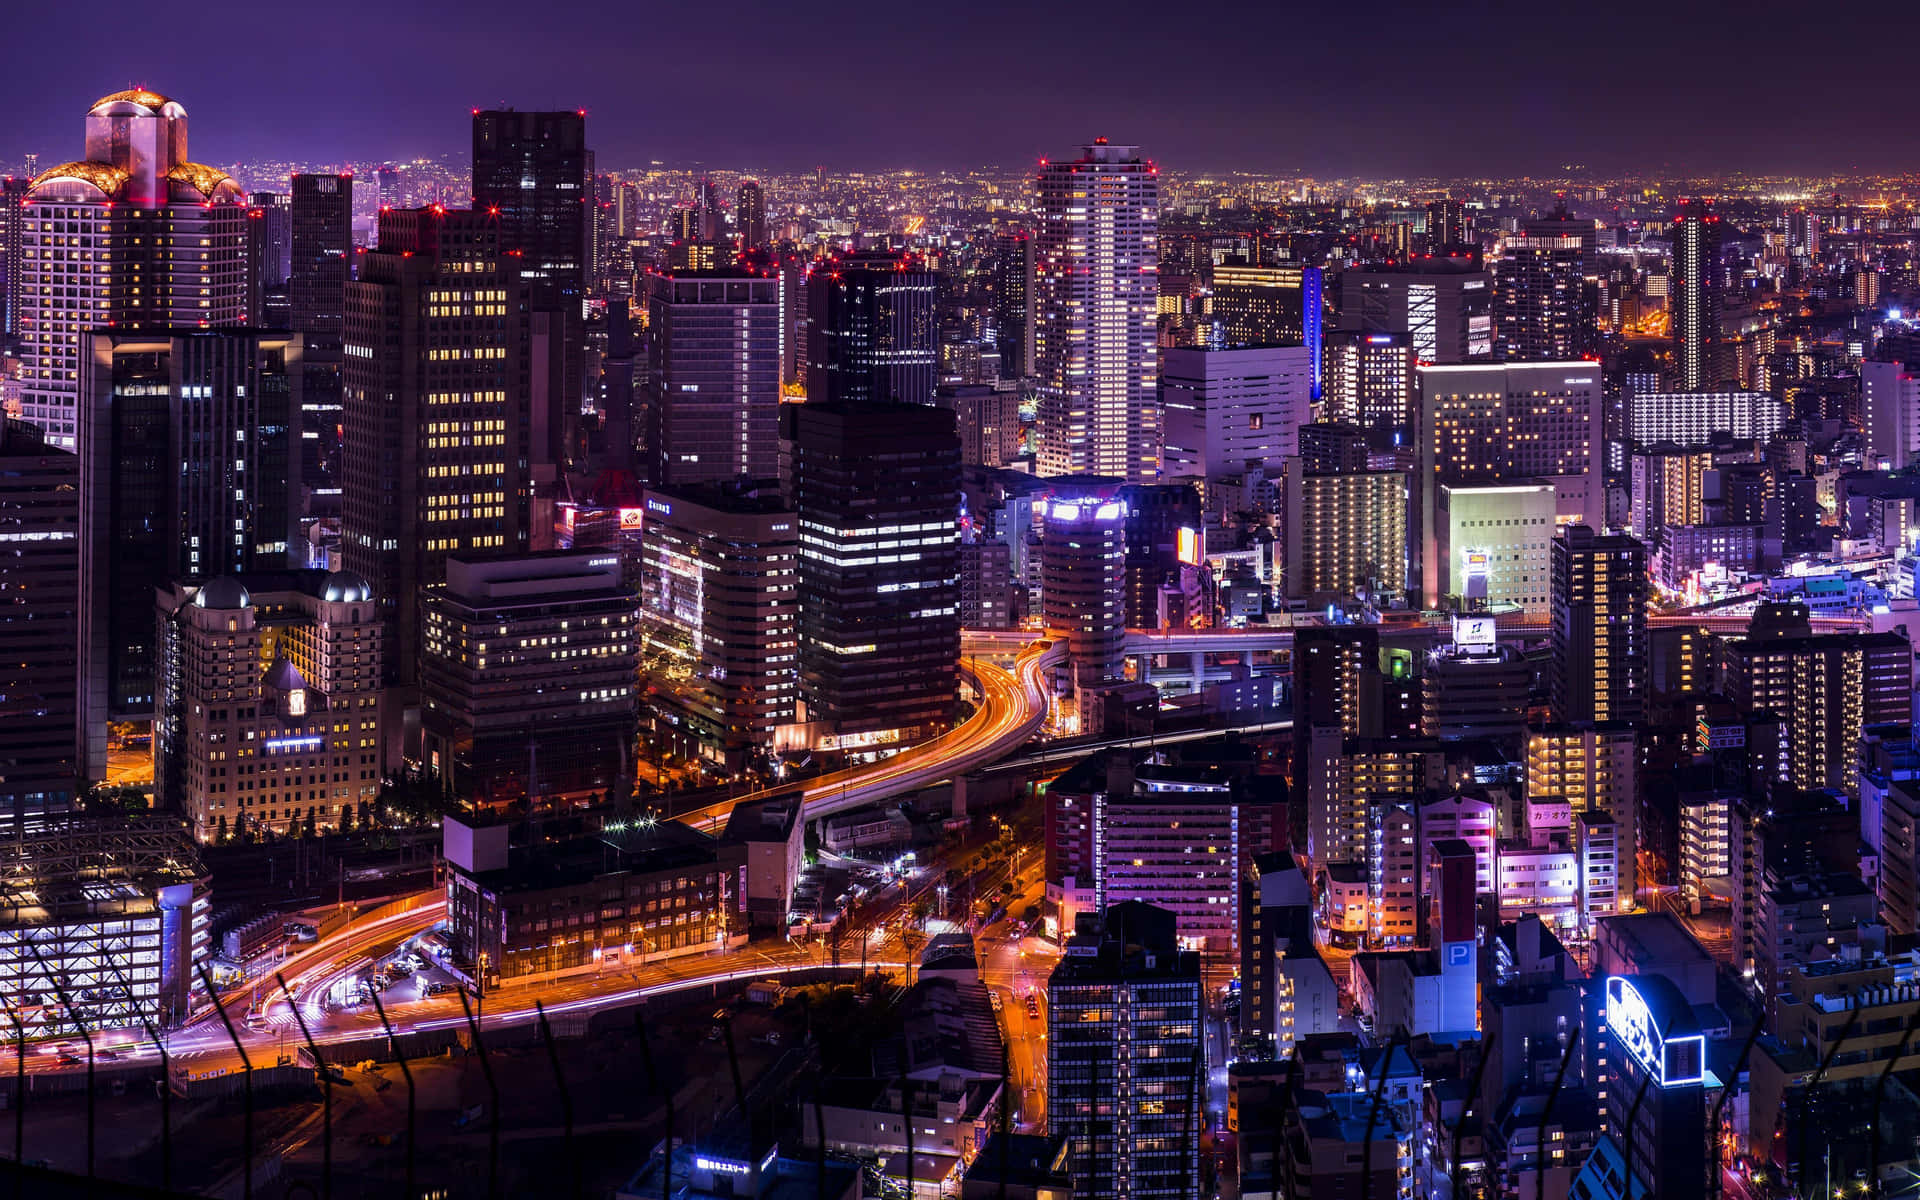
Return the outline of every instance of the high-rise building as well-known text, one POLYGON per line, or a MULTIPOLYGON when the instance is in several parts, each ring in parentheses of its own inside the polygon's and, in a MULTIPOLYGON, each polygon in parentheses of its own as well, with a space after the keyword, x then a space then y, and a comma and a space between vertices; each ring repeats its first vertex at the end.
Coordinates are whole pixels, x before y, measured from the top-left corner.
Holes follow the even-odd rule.
POLYGON ((200 585, 178 583, 159 589, 156 720, 154 729, 156 806, 184 814, 197 841, 208 842, 245 832, 286 834, 347 827, 369 816, 390 762, 383 760, 381 650, 384 627, 365 581, 348 572, 301 571, 244 577, 222 576, 200 585))
POLYGON ((655 734, 684 752, 740 770, 772 750, 775 728, 793 723, 797 701, 799 540, 796 515, 775 496, 763 496, 754 490, 710 487, 648 490, 644 502, 642 554, 638 583, 644 666, 666 654, 669 669, 649 674, 654 695, 669 709, 654 725, 655 734))
MULTIPOLYGON (((1628 435, 1638 443, 1675 442, 1686 445, 1705 444, 1713 434, 1726 434, 1738 439, 1768 440, 1786 423, 1787 413, 1778 397, 1765 392, 1739 391, 1666 391, 1659 376, 1652 373, 1627 373, 1622 391, 1628 435)), ((1866 400, 1870 436, 1878 432, 1871 417, 1874 399, 1869 395, 1866 400)), ((1863 385, 1871 390, 1874 381, 1867 376, 1874 364, 1863 364, 1863 385)))
POLYGON ((1186 602, 1189 583, 1197 590, 1199 569, 1202 559, 1201 532, 1204 527, 1199 493, 1188 483, 1123 486, 1117 494, 1125 505, 1126 593, 1126 625, 1131 628, 1159 628, 1169 624, 1184 625, 1193 614, 1186 602), (1178 612, 1168 611, 1167 594, 1171 587, 1183 598, 1178 612))
POLYGON ((1041 569, 1043 616, 1048 633, 1066 639, 1073 692, 1082 731, 1098 732, 1103 693, 1123 678, 1126 634, 1126 506, 1115 483, 1066 477, 1059 479, 1045 511, 1041 569))
POLYGON ((293 457, 299 444, 302 373, 299 335, 246 329, 150 328, 144 331, 94 330, 84 336, 79 398, 82 611, 79 643, 81 727, 90 779, 104 766, 106 727, 109 720, 146 720, 155 712, 153 597, 158 585, 288 568, 299 543, 300 487, 293 457))
POLYGON ((1666 441, 1637 448, 1631 458, 1629 526, 1635 537, 1655 544, 1668 525, 1690 526, 1704 524, 1707 479, 1714 466, 1712 448, 1702 445, 1687 447, 1666 441))
POLYGON ((422 754, 448 794, 472 812, 523 803, 536 810, 624 802, 631 793, 636 724, 635 591, 622 580, 618 557, 585 552, 553 551, 539 554, 455 554, 445 560, 445 580, 422 588, 422 644, 420 664, 422 754))
POLYGON ((1001 362, 1001 377, 1018 380, 1033 370, 1034 290, 1034 257, 1035 241, 1029 233, 1022 231, 995 237, 994 258, 990 278, 993 303, 994 329, 1001 362))
POLYGON ((300 457, 301 479, 318 490, 340 489, 340 445, 343 414, 344 330, 346 291, 354 263, 352 227, 353 177, 347 174, 296 174, 292 176, 289 212, 290 265, 288 282, 291 328, 304 335, 303 451, 300 457))
POLYGON ((1668 300, 1675 357, 1677 390, 1685 392, 1709 391, 1721 382, 1722 373, 1716 360, 1721 342, 1720 218, 1707 200, 1683 201, 1672 225, 1673 247, 1668 289, 1668 300))
POLYGON ((874 255, 837 259, 818 264, 808 280, 808 347, 807 396, 810 401, 933 403, 939 373, 937 274, 909 256, 874 255))
POLYGON ((1542 480, 1479 485, 1440 484, 1432 537, 1432 560, 1438 568, 1437 594, 1467 611, 1514 606, 1533 617, 1545 616, 1549 609, 1549 546, 1555 531, 1556 496, 1554 487, 1542 480))
POLYGON ((1428 606, 1437 603, 1442 565, 1434 548, 1441 488, 1544 480, 1554 486, 1558 518, 1602 528, 1606 525, 1601 438, 1604 394, 1598 365, 1582 362, 1437 366, 1419 368, 1421 548, 1423 585, 1428 606))
POLYGON ((698 241, 717 246, 727 241, 726 222, 718 185, 708 176, 697 184, 694 210, 698 241))
POLYGON ((1162 355, 1163 474, 1203 480, 1256 467, 1277 476, 1287 458, 1298 453, 1298 429, 1312 420, 1312 360, 1307 346, 1272 346, 1229 349, 1168 348, 1162 355))
POLYGON ((1565 361, 1595 354, 1598 348, 1597 314, 1593 309, 1594 292, 1587 286, 1585 268, 1587 250, 1579 236, 1510 235, 1503 241, 1492 271, 1496 298, 1495 324, 1499 351, 1508 361, 1565 361))
POLYGON ((1638 813, 1637 806, 1638 728, 1632 724, 1616 720, 1550 725, 1529 730, 1525 751, 1526 794, 1530 801, 1563 800, 1574 817, 1595 813, 1611 819, 1614 844, 1621 849, 1611 873, 1614 909, 1607 909, 1605 900, 1589 894, 1587 908, 1590 917, 1606 916, 1632 905, 1637 885, 1637 868, 1633 848, 1637 845, 1638 813))
POLYGON ((777 477, 780 394, 779 281, 736 270, 661 273, 647 276, 648 340, 650 482, 667 487, 777 477))
POLYGON ((962 459, 965 464, 998 468, 1011 465, 1019 453, 1021 436, 1020 393, 1016 386, 980 383, 941 386, 936 392, 932 402, 955 413, 962 442, 962 459))
POLYGON ((800 526, 800 689, 804 722, 819 727, 815 748, 854 750, 920 741, 952 723, 958 680, 959 642, 958 597, 959 441, 952 414, 935 406, 890 404, 836 405, 811 403, 787 406, 781 415, 791 463, 791 501, 800 526))
POLYGON ((1313 399, 1322 397, 1321 370, 1325 315, 1322 271, 1318 267, 1249 265, 1242 260, 1220 264, 1212 270, 1211 313, 1224 346, 1304 346, 1309 352, 1313 399))
POLYGON ((258 327, 280 327, 269 324, 264 317, 268 295, 284 295, 290 271, 290 215, 289 198, 285 193, 255 192, 249 196, 247 267, 249 292, 248 322, 258 327))
POLYGON ((0 179, 0 333, 10 337, 17 336, 21 331, 21 288, 26 200, 30 181, 23 177, 6 176, 0 179))
POLYGON ((1477 256, 1361 266, 1342 272, 1339 329, 1406 334, 1418 362, 1425 364, 1454 364, 1492 358, 1494 349, 1490 275, 1478 265, 1477 256))
POLYGON ((566 426, 575 420, 585 397, 585 337, 582 307, 586 299, 594 224, 593 160, 586 145, 585 110, 532 112, 475 111, 472 126, 473 211, 497 215, 500 252, 527 288, 527 300, 537 315, 529 332, 547 345, 545 370, 532 373, 526 402, 536 422, 550 427, 533 431, 530 468, 543 480, 557 475, 566 426))
POLYGON ((1743 714, 1770 712, 1783 718, 1781 777, 1802 788, 1839 788, 1852 792, 1856 782, 1858 741, 1864 726, 1910 722, 1912 714, 1911 647, 1900 631, 1816 635, 1808 632, 1804 606, 1792 627, 1770 626, 1769 610, 1790 606, 1762 606, 1747 637, 1723 644, 1722 675, 1727 696, 1743 714))
POLYGON ((1603 1130, 1631 1178, 1613 1195, 1682 1196, 1703 1188, 1703 1143, 1719 1133, 1706 1129, 1706 1040, 1694 1008, 1676 985, 1661 975, 1614 976, 1605 979, 1597 1090, 1603 1097, 1603 1130))
POLYGON ((1323 412, 1326 420, 1357 425, 1393 445, 1411 445, 1417 412, 1416 361, 1410 337, 1404 333, 1357 330, 1338 330, 1327 333, 1323 350, 1323 412))
POLYGON ((1199 1194, 1198 1110, 1205 1105, 1206 1063, 1201 1027, 1204 1010, 1198 955, 1180 947, 1172 912, 1133 900, 1085 917, 1047 983, 1049 1129, 1067 1137, 1075 1200, 1194 1200, 1199 1194))
POLYGON ((17 822, 72 807, 78 773, 76 755, 77 704, 73 649, 79 637, 80 514, 79 465, 74 455, 48 445, 36 426, 0 415, 0 545, 7 547, 0 555, 0 818, 17 822))
POLYGON ((1473 224, 1472 215, 1461 201, 1450 197, 1444 197, 1427 204, 1426 211, 1427 252, 1431 256, 1450 249, 1468 246, 1473 242, 1473 224))
POLYGON ((1861 364, 1862 410, 1871 451, 1875 459, 1883 460, 1894 470, 1903 469, 1920 451, 1920 362, 1870 360, 1861 364))
POLYGON ((1561 721, 1639 721, 1645 713, 1649 654, 1646 620, 1648 590, 1646 545, 1626 534, 1601 535, 1584 525, 1571 525, 1553 539, 1551 551, 1551 657, 1554 712, 1561 721))
POLYGON ((71 449, 77 438, 81 380, 86 366, 85 333, 99 327, 205 327, 243 324, 248 317, 247 206, 241 188, 223 172, 187 159, 187 113, 178 102, 141 88, 103 96, 86 117, 85 157, 36 175, 26 195, 21 237, 22 340, 26 364, 21 415, 44 428, 52 443, 71 449))
POLYGON ((1045 475, 1096 474, 1137 482, 1150 481, 1159 473, 1161 436, 1155 382, 1158 288, 1156 283, 1158 186, 1157 167, 1139 157, 1137 149, 1097 139, 1074 161, 1043 163, 1038 177, 1033 290, 1033 371, 1039 381, 1040 472, 1045 475))
POLYGON ((1348 599, 1364 589, 1377 601, 1405 594, 1408 580, 1407 525, 1407 477, 1400 471, 1318 471, 1309 469, 1305 458, 1293 458, 1287 465, 1285 486, 1288 535, 1284 541, 1285 567, 1282 578, 1286 596, 1318 605, 1348 599))
POLYGON ((500 241, 499 219, 485 212, 434 208, 382 212, 377 246, 363 256, 358 280, 348 284, 345 323, 342 556, 345 567, 367 579, 390 624, 386 670, 390 682, 411 684, 419 656, 419 590, 442 580, 449 555, 526 551, 530 522, 527 324, 519 276, 500 241))
POLYGON ((736 191, 735 222, 740 239, 740 250, 764 249, 768 243, 768 234, 764 191, 757 181, 749 179, 741 183, 736 191))

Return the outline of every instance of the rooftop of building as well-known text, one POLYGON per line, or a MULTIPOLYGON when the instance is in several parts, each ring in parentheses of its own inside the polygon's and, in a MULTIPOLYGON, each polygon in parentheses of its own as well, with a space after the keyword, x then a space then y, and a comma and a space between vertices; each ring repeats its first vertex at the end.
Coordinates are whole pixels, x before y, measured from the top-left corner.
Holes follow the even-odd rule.
POLYGON ((126 817, 109 820, 76 815, 43 818, 39 827, 0 839, 0 928, 29 929, 55 921, 150 912, 159 907, 159 889, 205 879, 208 874, 189 835, 176 820, 157 816, 126 817))
POLYGON ((779 492, 777 481, 743 479, 724 483, 707 483, 672 486, 649 486, 646 490, 648 496, 659 496, 687 502, 720 512, 748 515, 786 513, 792 511, 779 492))
POLYGON ((996 1079, 1003 1066, 1001 1033, 986 988, 978 982, 938 976, 919 980, 895 1007, 902 1021, 898 1033, 875 1042, 872 1059, 874 1074, 884 1078, 933 1077, 950 1072, 996 1079))
POLYGON ((740 802, 732 810, 721 839, 725 843, 782 842, 788 841, 801 817, 800 795, 796 795, 740 802))
POLYGON ((996 1132, 989 1137, 966 1172, 965 1182, 970 1185, 1005 1185, 1010 1188, 1066 1188, 1070 1181, 1068 1157, 1069 1143, 1064 1134, 1055 1136, 996 1132))
POLYGON ((1602 917, 1597 923, 1596 938, 1617 944, 1623 956, 1641 970, 1685 960, 1710 960, 1710 956, 1673 913, 1660 911, 1602 917))
POLYGON ((597 833, 509 846, 506 867, 472 873, 476 882, 494 892, 530 892, 578 886, 600 877, 616 874, 646 875, 701 867, 715 862, 715 840, 679 822, 641 820, 597 833))
POLYGON ((1151 978, 1195 981, 1199 980, 1199 955, 1178 948, 1174 913, 1139 901, 1126 901, 1109 907, 1103 914, 1081 914, 1076 929, 1050 979, 1053 986, 1151 978))

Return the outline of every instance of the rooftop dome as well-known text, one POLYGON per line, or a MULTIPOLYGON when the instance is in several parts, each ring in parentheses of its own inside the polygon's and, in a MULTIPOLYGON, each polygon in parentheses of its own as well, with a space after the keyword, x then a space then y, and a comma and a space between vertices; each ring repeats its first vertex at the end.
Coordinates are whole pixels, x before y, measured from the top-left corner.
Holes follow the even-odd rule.
POLYGON ((174 100, 144 88, 134 88, 113 93, 99 99, 91 107, 90 112, 99 116, 99 110, 117 105, 128 105, 143 109, 155 115, 174 116, 186 116, 184 107, 174 100))
POLYGON ((109 198, 117 196, 128 181, 129 175, 113 165, 101 162, 81 160, 65 163, 42 172, 32 179, 29 191, 37 190, 44 185, 66 181, 73 181, 88 184, 109 198))
POLYGON ((224 610, 239 610, 250 606, 250 596, 246 588, 237 579, 223 576, 210 581, 199 590, 195 602, 201 608, 224 610))
POLYGON ((212 199, 224 193, 233 198, 241 196, 241 188, 230 176, 214 167, 192 162, 181 162, 170 168, 167 174, 168 181, 188 186, 203 199, 212 199))
POLYGON ((325 602, 353 602, 372 600, 371 584, 355 572, 339 570, 330 573, 324 581, 321 594, 325 602))

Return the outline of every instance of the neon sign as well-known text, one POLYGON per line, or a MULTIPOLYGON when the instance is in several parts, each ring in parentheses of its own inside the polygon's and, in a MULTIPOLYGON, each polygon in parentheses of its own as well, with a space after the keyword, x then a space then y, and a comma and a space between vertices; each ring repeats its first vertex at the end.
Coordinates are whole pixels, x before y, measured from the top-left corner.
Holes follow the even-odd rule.
POLYGON ((1607 1025, 1610 1031, 1633 1058, 1665 1088, 1704 1082, 1704 1035, 1664 1038, 1646 1001, 1628 977, 1612 976, 1607 979, 1606 994, 1607 1025))
POLYGON ((704 1156, 697 1156, 695 1160, 696 1167, 702 1170, 738 1175, 750 1175, 750 1167, 746 1164, 728 1160, 711 1158, 704 1156))

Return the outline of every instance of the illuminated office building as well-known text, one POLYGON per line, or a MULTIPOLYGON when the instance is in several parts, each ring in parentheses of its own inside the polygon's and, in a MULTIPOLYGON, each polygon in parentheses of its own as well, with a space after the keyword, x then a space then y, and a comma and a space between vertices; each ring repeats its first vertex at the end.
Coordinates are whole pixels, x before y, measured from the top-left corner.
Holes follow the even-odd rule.
POLYGON ((1604 993, 1604 1024, 1599 1035, 1597 1093, 1601 1103, 1603 1132, 1616 1148, 1634 1182, 1650 1196, 1685 1196, 1704 1189, 1703 1145, 1710 1134, 1706 1127, 1707 1044, 1694 1009, 1675 985, 1661 975, 1607 976, 1604 993))
POLYGON ((536 810, 617 802, 631 793, 636 726, 635 592, 622 578, 618 556, 604 552, 555 551, 536 554, 460 554, 445 560, 445 581, 423 589, 420 682, 423 757, 450 797, 472 812, 523 803, 536 810))
POLYGON ((144 330, 95 330, 84 335, 79 414, 82 578, 81 636, 79 640, 81 723, 90 779, 103 772, 107 721, 148 719, 155 713, 153 588, 173 580, 199 582, 216 576, 286 569, 300 558, 300 483, 296 466, 303 378, 300 335, 242 329, 156 328, 144 330))
POLYGON ((1625 534, 1600 535, 1585 525, 1571 525, 1551 540, 1551 654, 1554 712, 1563 721, 1639 721, 1645 713, 1650 648, 1646 623, 1648 592, 1646 545, 1625 534))
POLYGON ((1685 392, 1709 391, 1721 382, 1717 357, 1721 341, 1720 219, 1708 200, 1683 200, 1672 226, 1673 246, 1668 292, 1672 337, 1675 350, 1677 390, 1685 392))
POLYGON ((1155 385, 1158 290, 1156 281, 1158 186, 1157 167, 1140 158, 1136 148, 1095 140, 1076 161, 1043 163, 1038 177, 1033 282, 1033 371, 1039 382, 1040 474, 1094 474, 1150 483, 1159 472, 1161 432, 1155 385))
POLYGON ((1437 510, 1443 489, 1529 482, 1552 483, 1557 507, 1556 519, 1603 528, 1606 522, 1601 449, 1603 389, 1598 364, 1582 363, 1521 363, 1423 367, 1419 369, 1422 574, 1426 605, 1437 605, 1445 565, 1434 551, 1439 529, 1437 510))
POLYGON ((294 174, 291 179, 289 296, 291 328, 304 335, 303 450, 300 459, 303 482, 320 490, 341 488, 339 456, 343 413, 344 332, 346 288, 352 274, 354 251, 352 228, 353 176, 345 174, 294 174))
POLYGON ((908 256, 875 255, 832 259, 816 266, 808 280, 808 351, 807 396, 810 401, 933 403, 939 372, 937 274, 908 256))
POLYGON ((1546 615, 1549 605, 1549 548, 1555 529, 1556 490, 1548 483, 1533 481, 1476 486, 1440 485, 1433 544, 1439 573, 1437 595, 1467 611, 1512 607, 1534 616, 1546 615))
POLYGON ((358 279, 348 284, 345 326, 342 558, 346 567, 367 579, 389 622, 388 679, 412 683, 419 653, 418 595, 421 588, 442 581, 450 554, 521 552, 528 547, 530 517, 527 320, 518 271, 503 251, 498 219, 484 212, 435 208, 381 212, 377 246, 363 255, 358 279))
POLYGON ((1586 248, 1579 236, 1523 235, 1505 237, 1493 267, 1497 340, 1500 354, 1509 361, 1565 361, 1595 354, 1598 348, 1597 315, 1585 275, 1586 248))
POLYGON ((1453 364, 1493 358, 1494 351, 1491 278, 1471 257, 1417 259, 1408 262, 1359 266, 1342 272, 1339 329, 1406 334, 1420 364, 1453 364))
POLYGON ((183 813, 196 840, 207 842, 243 832, 297 834, 306 829, 338 829, 368 816, 389 764, 382 759, 381 618, 365 580, 349 572, 304 571, 245 577, 223 576, 201 585, 177 583, 158 590, 160 640, 156 670, 159 698, 154 730, 156 807, 183 813))
POLYGON ((1407 476, 1400 471, 1312 471, 1302 456, 1287 463, 1285 508, 1290 536, 1285 539, 1285 567, 1282 578, 1287 597, 1319 604, 1344 600, 1365 589, 1380 599, 1404 595, 1407 584, 1407 476))
POLYGON ((1046 507, 1041 569, 1044 624, 1050 633, 1066 639, 1072 683, 1082 729, 1093 730, 1103 690, 1121 681, 1124 671, 1127 609, 1125 587, 1127 505, 1118 496, 1118 486, 1068 478, 1061 479, 1046 507))
POLYGON ((1380 331, 1336 330, 1327 334, 1323 350, 1323 418, 1328 421, 1352 424, 1371 432, 1377 431, 1395 444, 1409 444, 1413 436, 1417 399, 1414 350, 1407 334, 1380 331))
POLYGON ((990 280, 993 302, 994 327, 1001 361, 1001 377, 1017 380, 1031 372, 1033 361, 1034 238, 1023 231, 995 237, 994 257, 990 280))
POLYGON ((646 493, 638 585, 644 668, 652 684, 647 697, 665 708, 653 723, 654 735, 684 752, 740 769, 773 749, 775 728, 793 723, 797 701, 799 541, 795 514, 777 498, 746 490, 705 487, 684 489, 651 489, 646 493))
POLYGON ((188 160, 187 111, 177 102, 143 88, 101 97, 86 114, 85 158, 40 172, 26 191, 20 238, 21 331, 25 364, 21 415, 43 428, 51 442, 71 450, 78 435, 81 382, 86 366, 85 334, 99 327, 203 327, 244 324, 248 314, 247 252, 249 207, 238 183, 212 167, 188 160))
POLYGON ((749 479, 771 479, 778 475, 778 426, 780 406, 780 300, 778 280, 734 270, 664 272, 647 276, 649 425, 650 483, 671 487, 749 479))
POLYGON ((80 611, 79 464, 74 455, 48 445, 36 426, 0 415, 0 819, 18 820, 69 808, 75 799, 77 702, 73 650, 79 637, 80 611))
POLYGON ((781 415, 792 468, 789 498, 799 522, 800 697, 813 748, 866 753, 924 740, 951 725, 958 688, 960 444, 952 413, 934 406, 895 404, 808 404, 786 406, 781 415))
POLYGON ((735 224, 740 240, 740 250, 763 249, 769 243, 764 191, 758 181, 746 180, 741 183, 736 191, 735 224))

